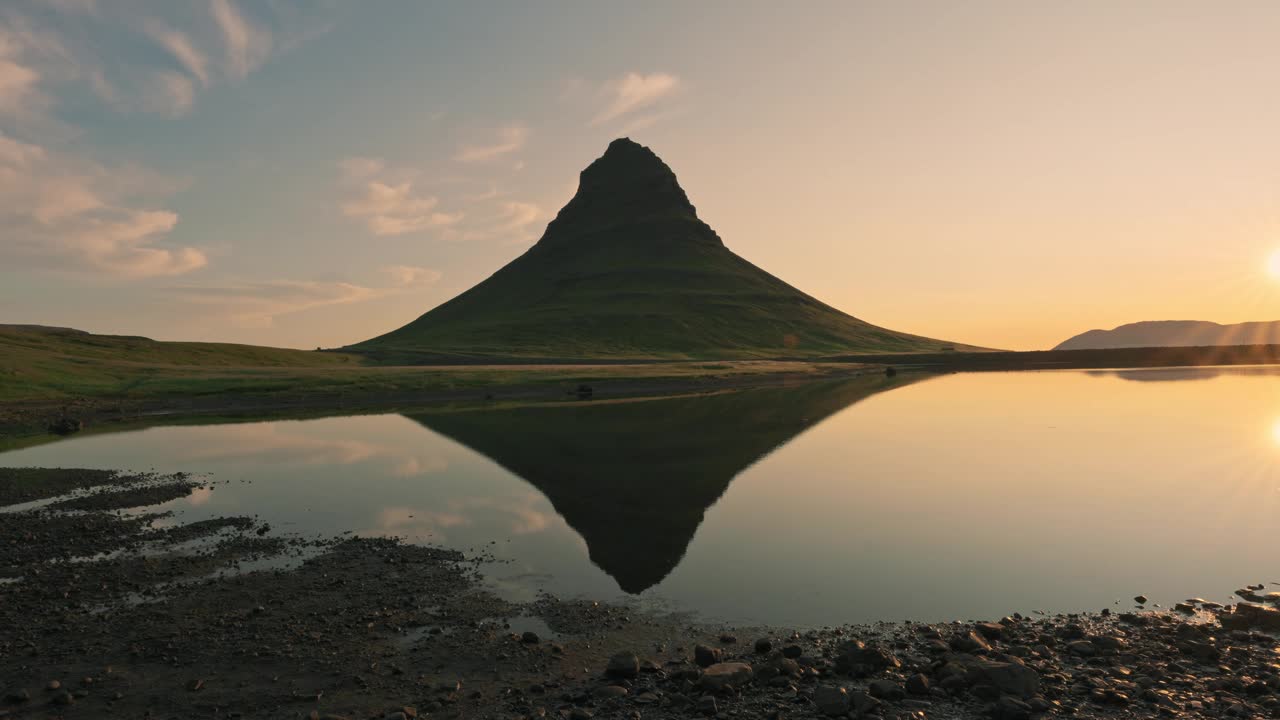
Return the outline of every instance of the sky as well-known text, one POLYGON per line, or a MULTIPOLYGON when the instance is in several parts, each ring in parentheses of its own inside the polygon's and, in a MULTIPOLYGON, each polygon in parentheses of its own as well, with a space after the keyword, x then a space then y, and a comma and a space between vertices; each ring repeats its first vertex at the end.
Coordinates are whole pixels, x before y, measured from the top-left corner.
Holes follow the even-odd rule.
POLYGON ((1280 279, 1266 271, 1280 242, 1280 5, 1270 1, 887 2, 466 2, 275 0, 7 0, 0 4, 0 322, 70 326, 95 332, 310 348, 343 346, 394 329, 478 282, 528 248, 575 190, 578 173, 620 135, 649 146, 671 166, 700 214, 735 252, 806 292, 861 319, 896 330, 989 347, 1040 350, 1085 330, 1150 319, 1280 320, 1280 279))

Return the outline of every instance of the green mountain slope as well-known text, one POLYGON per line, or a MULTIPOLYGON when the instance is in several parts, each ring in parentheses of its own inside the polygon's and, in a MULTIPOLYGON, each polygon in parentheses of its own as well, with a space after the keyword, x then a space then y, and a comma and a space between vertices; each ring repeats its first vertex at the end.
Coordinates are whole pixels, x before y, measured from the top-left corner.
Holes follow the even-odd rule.
POLYGON ((884 329, 859 320, 810 297, 734 254, 696 213, 669 167, 647 148, 620 138, 581 174, 578 192, 553 220, 537 244, 484 281, 399 329, 350 348, 391 358, 416 354, 446 356, 552 358, 703 358, 808 357, 836 353, 940 351, 961 346, 884 329))

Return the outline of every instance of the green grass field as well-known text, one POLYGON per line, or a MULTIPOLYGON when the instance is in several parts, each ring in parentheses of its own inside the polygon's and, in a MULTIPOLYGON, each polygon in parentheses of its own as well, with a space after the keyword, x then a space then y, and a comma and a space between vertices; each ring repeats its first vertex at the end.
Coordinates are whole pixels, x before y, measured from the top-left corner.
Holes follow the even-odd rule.
POLYGON ((376 366, 357 355, 224 344, 155 341, 137 337, 93 335, 82 332, 0 325, 0 404, 11 405, 90 398, 131 400, 220 396, 231 401, 238 397, 294 399, 318 395, 347 394, 352 396, 421 393, 542 384, 552 385, 599 381, 696 381, 700 379, 786 374, 819 377, 848 371, 848 364, 826 366, 805 362, 670 363, 626 365, 534 365, 376 366))

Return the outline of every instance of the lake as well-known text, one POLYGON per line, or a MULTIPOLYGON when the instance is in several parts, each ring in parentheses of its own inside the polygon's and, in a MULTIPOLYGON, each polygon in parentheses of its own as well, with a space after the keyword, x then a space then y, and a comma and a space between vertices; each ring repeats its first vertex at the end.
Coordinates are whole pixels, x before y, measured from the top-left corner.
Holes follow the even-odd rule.
POLYGON ((1280 525, 1280 371, 1270 368, 1110 370, 875 377, 683 398, 620 402, 584 401, 508 409, 427 409, 417 412, 173 426, 83 436, 0 454, 0 465, 187 471, 224 481, 168 505, 182 522, 229 514, 253 514, 285 533, 389 535, 494 555, 486 571, 501 594, 531 600, 539 591, 609 600, 629 597, 642 605, 697 613, 707 620, 810 626, 881 620, 996 618, 1006 613, 1126 608, 1139 592, 1164 605, 1195 595, 1225 601, 1237 586, 1277 579, 1274 542, 1280 525))

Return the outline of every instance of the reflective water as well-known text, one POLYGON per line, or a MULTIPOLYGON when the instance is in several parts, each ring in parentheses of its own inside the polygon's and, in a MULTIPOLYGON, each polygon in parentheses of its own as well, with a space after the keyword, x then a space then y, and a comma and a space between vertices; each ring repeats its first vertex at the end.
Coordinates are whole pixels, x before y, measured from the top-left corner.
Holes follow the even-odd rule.
POLYGON ((176 427, 80 437, 0 455, 0 465, 70 466, 191 471, 230 481, 171 504, 187 520, 226 514, 256 514, 280 530, 302 533, 394 534, 460 548, 486 549, 504 561, 488 569, 501 590, 518 598, 541 590, 606 599, 632 596, 717 619, 807 625, 876 620, 992 617, 1011 612, 1095 610, 1142 593, 1165 604, 1191 595, 1225 599, 1236 586, 1280 579, 1274 540, 1280 527, 1280 384, 1275 369, 1212 369, 964 374, 927 378, 875 378, 691 398, 619 403, 590 402, 501 410, 446 411, 176 427))

